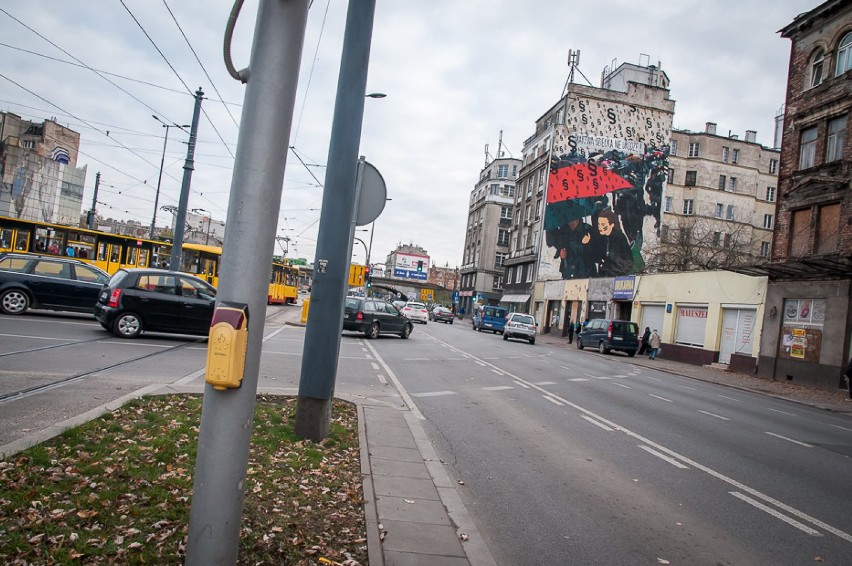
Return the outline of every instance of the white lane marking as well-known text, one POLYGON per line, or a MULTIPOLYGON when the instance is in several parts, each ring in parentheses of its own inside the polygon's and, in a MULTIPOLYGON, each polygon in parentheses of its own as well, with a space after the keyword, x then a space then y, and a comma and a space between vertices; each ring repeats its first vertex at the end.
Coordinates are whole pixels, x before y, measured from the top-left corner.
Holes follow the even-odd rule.
POLYGON ((699 412, 715 418, 727 421, 730 421, 730 419, 713 413, 701 410, 697 411, 699 412))
POLYGON ((790 416, 798 416, 795 414, 791 413, 775 409, 771 408, 768 408, 769 411, 771 411, 783 414, 790 416))
POLYGON ((739 499, 749 504, 798 529, 812 536, 823 536, 821 533, 763 504, 743 494, 731 491, 730 494, 739 499))
POLYGON ((535 384, 539 386, 543 386, 554 385, 556 384, 556 382, 548 381, 542 381, 540 382, 536 382, 535 384))
POLYGON ((381 365, 394 385, 403 401, 416 419, 423 421, 425 418, 420 411, 407 391, 402 385, 394 373, 384 360, 375 349, 373 345, 368 342, 368 347, 372 352, 376 359, 381 365))
POLYGON ((406 358, 403 360, 408 361, 430 361, 430 358, 406 358))
POLYGON ((475 360, 477 364, 483 367, 487 366, 486 365, 485 363, 478 360, 475 360))
MULTIPOLYGON (((592 379, 599 380, 610 380, 613 378, 606 376, 592 376, 591 375, 592 379)), ((623 376, 613 376, 616 377, 625 377, 623 376)))
POLYGON ((501 358, 497 357, 490 357, 486 358, 482 358, 485 360, 498 360, 501 358))
POLYGON ((383 374, 377 374, 378 381, 382 384, 385 385, 389 384, 383 374))
POLYGON ((489 387, 482 387, 483 390, 490 391, 495 391, 510 390, 515 388, 511 386, 491 386, 489 387))
POLYGON ((671 403, 673 403, 673 401, 664 397, 659 396, 654 394, 650 394, 650 392, 648 395, 657 399, 671 403))
POLYGON ((768 435, 784 440, 809 448, 813 448, 813 445, 812 445, 783 436, 775 433, 769 432, 764 432, 768 435))
POLYGON ((514 381, 515 384, 526 389, 529 389, 530 387, 524 383, 516 381, 514 381))
POLYGON ((415 397, 432 397, 439 396, 454 395, 457 393, 453 391, 434 391, 432 392, 417 393, 410 396, 415 397))
POLYGON ((738 402, 741 402, 741 400, 736 398, 731 397, 719 394, 718 396, 726 399, 738 402))
POLYGON ((466 357, 453 357, 445 358, 449 361, 462 361, 470 358, 466 357))
MULTIPOLYGON (((67 340, 67 338, 58 338, 39 336, 32 336, 20 334, 12 334, 0 333, 0 337, 23 338, 35 340, 61 341, 67 340)), ((104 340, 108 339, 106 336, 104 340)))
MULTIPOLYGON (((845 532, 757 490, 696 461, 626 428, 594 412, 568 400, 555 393, 550 392, 508 372, 505 373, 518 383, 526 383, 531 388, 539 390, 543 394, 548 395, 583 414, 593 417, 629 436, 679 460, 711 476, 772 505, 786 512, 812 524, 848 542, 852 542, 852 535, 845 532)), ((472 359, 476 360, 476 356, 470 355, 472 359)))
MULTIPOLYGON (((584 371, 584 375, 585 375, 590 378, 594 378, 595 376, 592 374, 585 372, 584 371)), ((567 367, 566 369, 568 369, 567 367)))
POLYGON ((373 362, 371 362, 371 364, 374 370, 379 370, 379 365, 377 363, 373 362))
POLYGON ((663 460, 680 469, 689 469, 689 468, 676 460, 659 452, 648 446, 642 445, 638 445, 638 447, 655 456, 663 460))
POLYGON ((496 374, 499 375, 505 375, 504 372, 492 368, 491 371, 496 374))
POLYGON ((613 384, 620 387, 629 389, 631 387, 627 385, 621 383, 613 382, 613 384))
POLYGON ((558 406, 563 406, 563 405, 560 401, 555 398, 550 396, 551 395, 543 395, 544 399, 545 399, 553 403, 558 406))
POLYGON ((586 415, 581 415, 582 418, 604 430, 610 432, 614 430, 608 426, 586 415))
POLYGON ((692 387, 681 385, 680 386, 681 388, 693 391, 698 391, 697 389, 692 387))
POLYGON ((644 377, 651 380, 658 381, 663 381, 659 378, 657 378, 646 375, 642 376, 644 377))
POLYGON ((586 378, 570 378, 572 379, 568 379, 568 381, 575 382, 585 382, 590 380, 586 378))
POLYGON ((844 430, 846 430, 852 432, 852 429, 838 425, 835 425, 833 424, 829 426, 831 426, 844 430))

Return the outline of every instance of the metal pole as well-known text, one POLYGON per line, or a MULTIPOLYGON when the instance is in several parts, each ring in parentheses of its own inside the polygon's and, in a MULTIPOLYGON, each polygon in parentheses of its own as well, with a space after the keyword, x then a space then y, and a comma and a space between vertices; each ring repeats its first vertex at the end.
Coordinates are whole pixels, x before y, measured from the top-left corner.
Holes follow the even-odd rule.
POLYGON ((164 165, 164 161, 170 125, 164 125, 166 132, 164 140, 164 143, 160 166, 158 180, 155 196, 154 210, 149 235, 149 239, 154 239, 155 235, 155 226, 158 207, 158 202, 160 193, 161 183, 164 165))
POLYGON ((251 432, 256 397, 266 306, 269 273, 275 242, 275 234, 286 162, 286 148, 289 141, 308 10, 309 0, 259 0, 250 64, 251 73, 246 88, 229 202, 217 301, 248 304, 249 330, 243 381, 240 388, 219 391, 205 385, 189 527, 186 565, 236 564, 251 432))
POLYGON ((170 262, 170 270, 179 271, 182 263, 182 247, 184 240, 186 217, 192 172, 194 168, 194 155, 201 104, 203 99, 203 91, 199 88, 195 94, 195 102, 186 159, 185 163, 180 195, 170 262))
POLYGON ((314 267, 309 316, 305 334, 295 425, 296 435, 316 441, 324 439, 329 431, 331 406, 337 369, 343 318, 343 302, 347 287, 355 220, 358 155, 364 107, 368 65, 376 0, 350 0, 348 8, 326 174, 314 267))
POLYGON ((96 175, 92 205, 90 213, 88 217, 88 229, 93 230, 95 229, 96 207, 101 172, 97 172, 96 175))

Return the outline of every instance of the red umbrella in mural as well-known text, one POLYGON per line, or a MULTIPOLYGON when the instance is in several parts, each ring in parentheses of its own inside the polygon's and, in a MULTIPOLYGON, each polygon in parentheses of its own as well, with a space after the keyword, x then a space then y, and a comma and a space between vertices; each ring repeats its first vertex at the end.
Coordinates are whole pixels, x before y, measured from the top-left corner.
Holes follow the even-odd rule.
POLYGON ((547 204, 579 198, 599 196, 623 189, 633 188, 633 184, 619 175, 593 161, 587 161, 551 170, 548 180, 547 204))

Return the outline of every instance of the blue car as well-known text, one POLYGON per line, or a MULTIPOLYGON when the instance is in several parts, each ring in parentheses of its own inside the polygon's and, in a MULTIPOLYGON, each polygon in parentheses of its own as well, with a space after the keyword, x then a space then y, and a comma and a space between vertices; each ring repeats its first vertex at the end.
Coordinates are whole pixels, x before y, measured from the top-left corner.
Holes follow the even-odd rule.
POLYGON ((488 330, 496 333, 503 333, 506 323, 507 309, 502 307, 492 306, 486 306, 476 310, 473 319, 473 330, 478 331, 488 330))

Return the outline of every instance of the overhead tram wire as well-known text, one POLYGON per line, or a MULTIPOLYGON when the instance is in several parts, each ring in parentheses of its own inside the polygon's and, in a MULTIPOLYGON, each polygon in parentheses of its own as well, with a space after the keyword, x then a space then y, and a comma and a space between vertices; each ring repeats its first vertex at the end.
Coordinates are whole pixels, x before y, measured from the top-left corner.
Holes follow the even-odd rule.
POLYGON ((34 29, 12 15, 6 10, 0 7, 0 11, 48 43, 73 59, 87 69, 90 70, 122 92, 126 94, 153 112, 163 115, 162 113, 152 107, 93 68, 88 65, 34 29))
MULTIPOLYGON (((304 112, 307 99, 307 95, 310 89, 312 78, 316 63, 318 52, 323 35, 330 4, 330 0, 327 0, 326 8, 324 13, 320 31, 311 65, 303 99, 293 138, 294 143, 298 136, 301 123, 304 112)), ((311 0, 311 8, 313 2, 311 0)))
POLYGON ((300 162, 305 168, 311 176, 317 183, 317 185, 322 189, 323 185, 310 169, 303 159, 301 157, 296 150, 294 146, 289 146, 289 148, 300 162))

